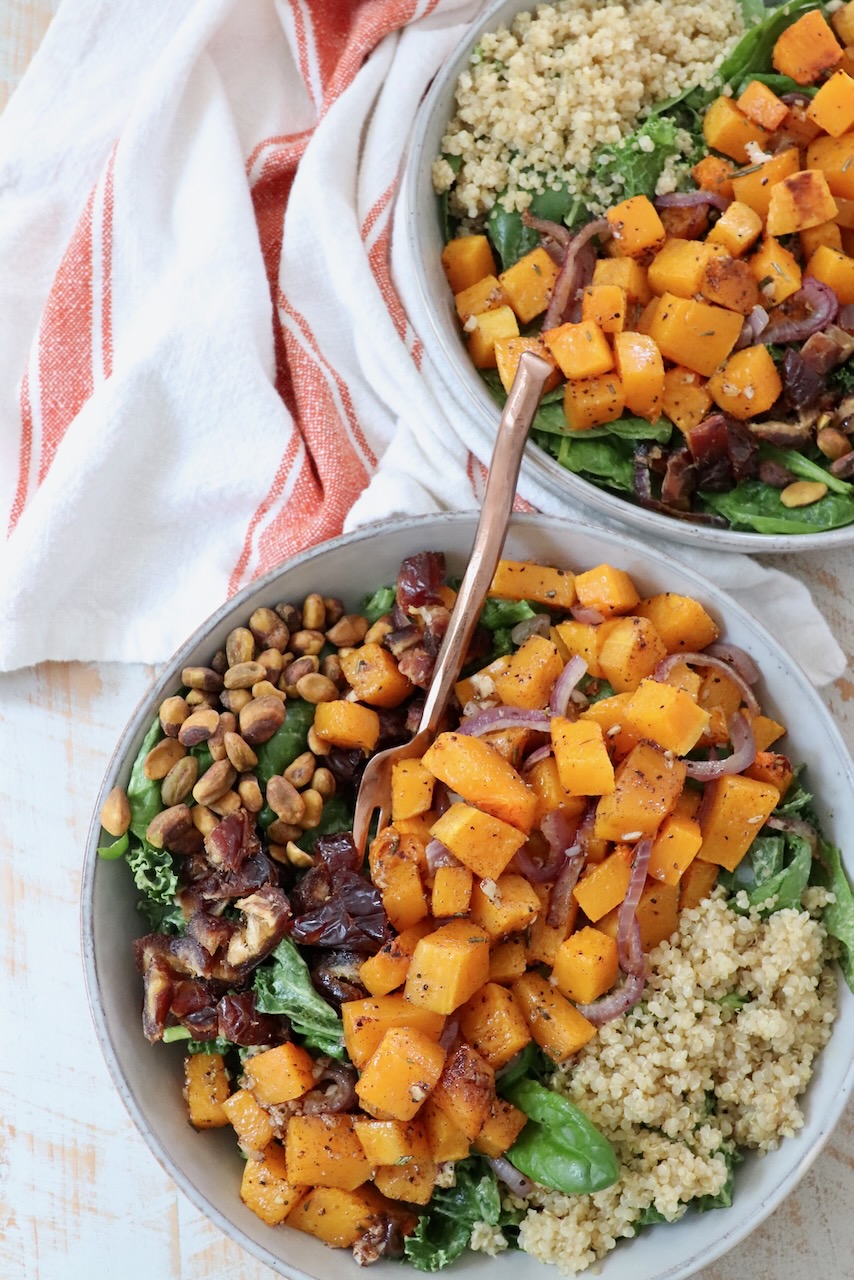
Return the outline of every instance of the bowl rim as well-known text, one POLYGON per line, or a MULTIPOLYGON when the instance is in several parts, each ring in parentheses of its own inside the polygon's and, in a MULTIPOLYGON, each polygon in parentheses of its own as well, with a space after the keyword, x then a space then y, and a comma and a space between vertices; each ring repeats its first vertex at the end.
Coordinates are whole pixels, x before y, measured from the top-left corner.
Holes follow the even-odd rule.
MULTIPOLYGON (((428 152, 428 136, 436 113, 465 64, 478 36, 500 21, 511 21, 513 14, 531 8, 522 0, 494 0, 468 25, 439 68, 417 110, 411 132, 398 198, 405 219, 402 238, 412 285, 406 300, 415 330, 458 414, 457 428, 467 446, 480 457, 487 457, 500 412, 474 368, 466 361, 456 328, 451 339, 450 325, 443 325, 426 266, 425 229, 430 229, 428 218, 438 226, 434 197, 426 214, 423 200, 426 186, 433 195, 429 174, 435 155, 428 152)), ((561 502, 576 501, 614 521, 629 524, 638 535, 650 534, 713 551, 778 554, 835 548, 854 544, 854 523, 835 529, 805 534, 766 534, 698 525, 648 509, 605 490, 564 468, 534 441, 527 442, 520 475, 561 502)))
MULTIPOLYGON (((475 527, 477 512, 447 512, 389 519, 325 541, 267 571, 219 606, 190 634, 160 668, 128 718, 109 760, 88 827, 81 880, 79 917, 82 961, 87 1001, 100 1048, 115 1089, 151 1154, 191 1203, 230 1239, 279 1274, 302 1280, 318 1279, 259 1244, 206 1197, 150 1128, 144 1110, 121 1068, 119 1051, 99 997, 100 977, 94 934, 94 882, 99 864, 100 807, 134 739, 151 717, 153 706, 175 682, 175 676, 187 656, 231 613, 239 614, 246 599, 272 588, 282 575, 343 547, 366 543, 394 532, 435 527, 438 538, 447 525, 475 527)), ((795 1188, 826 1145, 854 1087, 854 1057, 848 1063, 842 1084, 823 1107, 823 1118, 810 1146, 793 1167, 779 1178, 747 1217, 722 1231, 699 1258, 667 1266, 654 1280, 687 1280, 701 1266, 709 1265, 752 1234, 795 1188)), ((776 661, 799 670, 820 719, 828 748, 842 761, 850 786, 854 791, 854 762, 830 711, 794 657, 751 612, 691 566, 679 562, 678 571, 694 583, 698 593, 756 632, 776 661)), ((613 542, 615 552, 623 549, 666 570, 672 568, 667 548, 648 547, 616 530, 591 525, 579 519, 537 513, 512 515, 511 526, 531 527, 544 526, 568 536, 589 535, 613 542)))

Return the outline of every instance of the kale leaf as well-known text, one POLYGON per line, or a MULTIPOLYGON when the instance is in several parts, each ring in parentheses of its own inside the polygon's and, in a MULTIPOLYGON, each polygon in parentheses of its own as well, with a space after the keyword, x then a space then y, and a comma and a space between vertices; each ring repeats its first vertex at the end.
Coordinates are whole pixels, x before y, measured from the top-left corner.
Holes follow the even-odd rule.
POLYGON ((447 1188, 437 1188, 432 1195, 427 1211, 420 1215, 414 1232, 405 1238, 405 1258, 421 1271, 437 1271, 447 1266, 463 1253, 468 1245, 474 1225, 480 1221, 492 1226, 500 1226, 502 1218, 501 1200, 497 1180, 485 1161, 477 1157, 470 1157, 455 1164, 455 1186, 447 1188))
POLYGON ((339 1059, 345 1059, 342 1022, 332 1007, 322 999, 313 986, 307 964, 294 943, 286 937, 279 944, 268 961, 257 970, 253 986, 256 999, 256 1008, 262 1013, 286 1015, 291 1021, 294 1031, 304 1039, 306 1047, 339 1059))

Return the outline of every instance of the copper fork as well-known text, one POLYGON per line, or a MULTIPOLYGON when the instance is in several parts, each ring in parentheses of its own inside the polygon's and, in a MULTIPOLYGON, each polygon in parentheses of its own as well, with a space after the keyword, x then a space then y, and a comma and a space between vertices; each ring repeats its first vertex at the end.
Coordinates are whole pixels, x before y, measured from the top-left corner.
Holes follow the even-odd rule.
POLYGON ((391 779, 394 762, 422 756, 437 734, 501 553, 514 500, 524 445, 546 381, 553 368, 531 351, 523 353, 499 423, 479 520, 470 557, 438 657, 417 733, 409 742, 389 748, 372 757, 365 768, 356 801, 353 835, 358 850, 364 855, 372 816, 378 811, 378 832, 389 825, 391 814, 391 779))

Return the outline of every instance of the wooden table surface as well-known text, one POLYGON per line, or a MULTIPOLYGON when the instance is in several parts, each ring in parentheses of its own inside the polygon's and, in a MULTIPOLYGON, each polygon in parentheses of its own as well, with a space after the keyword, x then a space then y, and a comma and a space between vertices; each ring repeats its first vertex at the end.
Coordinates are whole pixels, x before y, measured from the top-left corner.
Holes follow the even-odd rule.
MULTIPOLYGON (((118 1101, 96 1042, 86 1001, 80 957, 78 901, 82 860, 91 808, 116 739, 154 674, 153 668, 112 664, 47 664, 0 677, 0 880, 5 914, 0 939, 0 1280, 88 1280, 93 1277, 139 1280, 266 1280, 274 1274, 232 1243, 191 1206, 158 1165, 118 1101)), ((748 1240, 697 1275, 699 1280, 850 1280, 854 1271, 854 1111, 849 1107, 831 1141, 794 1193, 748 1240)), ((772 559, 808 584, 850 660, 854 651, 854 548, 829 557, 818 553, 772 559)), ((48 25, 58 0, 2 0, 0 7, 0 110, 7 100, 48 25)), ((850 673, 824 692, 850 746, 854 747, 854 681, 850 673)))

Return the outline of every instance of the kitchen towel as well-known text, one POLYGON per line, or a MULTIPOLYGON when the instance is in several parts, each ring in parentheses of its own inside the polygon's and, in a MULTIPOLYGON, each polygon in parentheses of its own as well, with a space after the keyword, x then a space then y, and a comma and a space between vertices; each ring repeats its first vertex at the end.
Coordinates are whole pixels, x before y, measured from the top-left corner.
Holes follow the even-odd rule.
MULTIPOLYGON (((471 453, 404 307, 406 266, 394 246, 395 196, 412 120, 431 78, 483 5, 471 0, 188 0, 64 0, 40 50, 0 120, 0 576, 0 670, 47 660, 162 661, 222 600, 283 559, 346 528, 394 515, 478 506, 488 448, 471 453)), ((804 586, 743 557, 699 555, 672 548, 735 591, 787 642, 818 684, 840 675, 845 660, 804 586)), ((523 479, 521 505, 560 512, 556 499, 523 479)))

